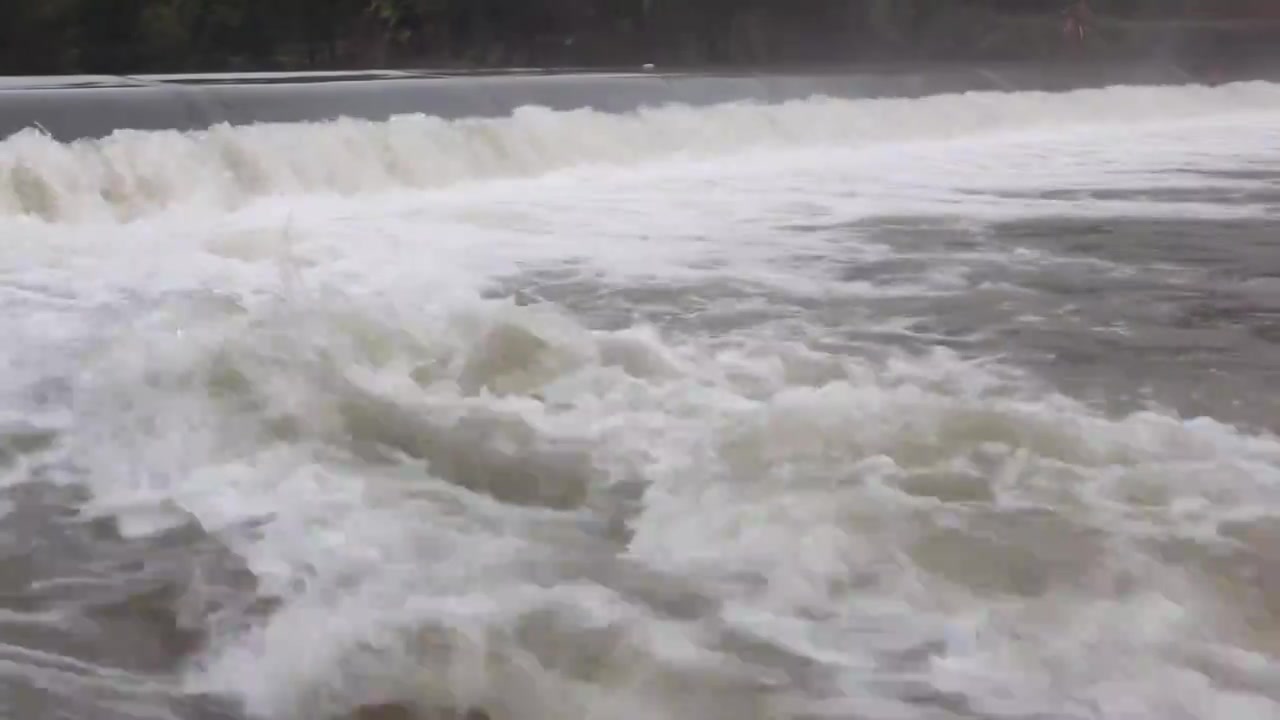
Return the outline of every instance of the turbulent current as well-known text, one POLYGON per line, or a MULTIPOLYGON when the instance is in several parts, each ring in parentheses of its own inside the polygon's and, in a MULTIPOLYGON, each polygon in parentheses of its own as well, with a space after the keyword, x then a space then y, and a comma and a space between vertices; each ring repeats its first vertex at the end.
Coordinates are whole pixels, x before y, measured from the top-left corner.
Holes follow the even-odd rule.
POLYGON ((217 127, 201 133, 130 132, 62 145, 33 130, 0 141, 0 549, 0 717, 87 720, 425 718, 512 720, 1264 720, 1280 716, 1280 85, 1243 83, 1213 88, 1145 88, 658 108, 622 115, 524 109, 507 118, 217 127))

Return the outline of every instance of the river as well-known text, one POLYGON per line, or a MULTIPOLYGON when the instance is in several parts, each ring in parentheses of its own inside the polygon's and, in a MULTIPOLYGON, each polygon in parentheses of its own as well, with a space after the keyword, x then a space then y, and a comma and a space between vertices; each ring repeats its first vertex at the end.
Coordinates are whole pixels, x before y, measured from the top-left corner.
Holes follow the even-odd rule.
POLYGON ((1215 88, 1139 88, 657 108, 624 115, 523 109, 504 119, 446 121, 424 117, 117 134, 61 145, 32 130, 0 141, 0 471, 0 713, 9 718, 319 720, 344 717, 887 720, 1244 720, 1280 717, 1280 85, 1240 82, 1215 88))

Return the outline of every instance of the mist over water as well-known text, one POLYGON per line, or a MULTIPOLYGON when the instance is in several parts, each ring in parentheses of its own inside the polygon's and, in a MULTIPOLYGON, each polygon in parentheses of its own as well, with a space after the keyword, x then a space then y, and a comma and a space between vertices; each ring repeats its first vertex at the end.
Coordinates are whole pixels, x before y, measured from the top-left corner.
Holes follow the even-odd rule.
POLYGON ((1275 718, 1280 708, 1280 269, 1280 87, 1253 82, 1213 88, 1145 88, 657 109, 626 115, 524 109, 508 119, 448 122, 426 118, 117 135, 65 145, 29 132, 0 141, 0 301, 3 305, 0 532, 0 712, 16 718, 654 718, 1053 719, 1275 718))

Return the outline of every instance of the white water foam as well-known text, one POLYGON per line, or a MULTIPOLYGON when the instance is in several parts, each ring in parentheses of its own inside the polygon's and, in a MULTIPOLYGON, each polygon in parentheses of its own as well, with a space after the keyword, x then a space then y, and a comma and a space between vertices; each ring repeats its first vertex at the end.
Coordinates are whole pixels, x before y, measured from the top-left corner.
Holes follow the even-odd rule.
MULTIPOLYGON (((984 224, 1017 217, 1266 218, 1266 201, 1052 200, 1036 191, 1198 187, 1190 172, 1280 156, 1280 96, 1271 85, 1208 89, 1118 89, 1061 95, 982 95, 907 101, 657 110, 624 117, 527 111, 510 120, 450 124, 426 120, 213 130, 207 134, 132 134, 64 147, 27 135, 4 144, 49 178, 40 201, 7 204, 0 269, 5 281, 6 399, 44 411, 62 435, 47 477, 88 487, 87 518, 110 517, 127 537, 148 537, 194 521, 241 558, 270 607, 255 614, 221 604, 196 570, 181 607, 209 642, 182 681, 188 690, 222 692, 268 718, 336 717, 361 705, 400 702, 436 712, 481 708, 495 720, 558 718, 1271 718, 1280 710, 1275 548, 1280 507, 1280 439, 1159 408, 1109 416, 1000 361, 947 350, 836 352, 830 333, 902 319, 858 313, 880 299, 964 298, 983 290, 969 275, 988 264, 1013 269, 1079 262, 1047 250, 983 244, 984 224), (858 223, 885 217, 950 217, 972 244, 960 250, 912 245, 908 232, 873 235, 858 223), (933 270, 852 281, 840 272, 909 258, 933 270), (511 285, 561 300, 523 305, 487 296, 511 285), (98 191, 106 157, 128 178, 107 200, 98 191), (791 324, 744 321, 747 300, 791 324), (226 172, 231 155, 268 169, 255 176, 226 172), (414 160, 402 174, 372 147, 414 160)), ((1089 277, 1135 270, 1093 258, 1089 277)), ((1221 186, 1256 191, 1267 181, 1238 179, 1221 186)))
POLYGON ((72 454, 95 488, 94 512, 111 514, 126 532, 148 534, 193 517, 245 556, 263 594, 284 598, 284 606, 255 632, 223 636, 193 687, 239 695, 262 717, 306 717, 391 698, 436 707, 482 706, 495 717, 768 717, 798 712, 887 719, 959 702, 994 715, 1070 717, 1074 707, 1153 718, 1187 711, 1199 717, 1265 717, 1280 705, 1266 683, 1273 666, 1239 661, 1280 651, 1264 598, 1250 589, 1248 567, 1272 554, 1252 544, 1280 512, 1280 440, 1243 435, 1210 419, 1184 420, 1152 412, 1111 419, 1019 379, 945 353, 878 363, 825 355, 765 338, 738 338, 715 348, 667 344, 651 331, 591 332, 551 311, 494 301, 413 316, 361 300, 359 312, 337 298, 296 307, 206 308, 119 338, 81 386, 72 454))
POLYGON ((867 146, 896 141, 939 140, 1000 132, 1114 124, 1171 123, 1233 112, 1272 112, 1280 106, 1280 85, 1244 83, 1214 88, 1113 88, 1065 93, 972 93, 928 98, 859 101, 815 99, 777 105, 731 104, 707 108, 672 106, 619 115, 523 108, 507 119, 447 121, 434 117, 406 116, 380 123, 350 120, 302 125, 221 126, 195 133, 119 131, 105 139, 60 144, 35 131, 25 131, 0 142, 0 214, 32 215, 50 220, 130 218, 175 205, 204 204, 228 209, 267 196, 305 192, 364 193, 397 188, 441 187, 470 180, 533 175, 586 164, 630 165, 669 157, 717 157, 758 148, 867 146))

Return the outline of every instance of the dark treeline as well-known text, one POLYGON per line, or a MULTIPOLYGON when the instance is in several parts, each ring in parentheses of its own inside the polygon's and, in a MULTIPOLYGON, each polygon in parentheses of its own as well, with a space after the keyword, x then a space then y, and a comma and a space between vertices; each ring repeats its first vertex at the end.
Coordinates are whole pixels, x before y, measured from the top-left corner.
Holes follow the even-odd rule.
MULTIPOLYGON (((1060 15, 1069 0, 0 0, 0 74, 122 73, 418 66, 453 67, 560 67, 625 66, 651 62, 661 66, 790 64, 858 61, 966 59, 1029 59, 1061 52, 1060 15)), ((1092 51, 1101 54, 1180 53, 1214 21, 1217 33, 1257 34, 1268 17, 1280 22, 1280 0, 1093 0, 1100 19, 1092 51), (1233 17, 1250 19, 1231 27, 1219 21, 1233 17)))

